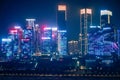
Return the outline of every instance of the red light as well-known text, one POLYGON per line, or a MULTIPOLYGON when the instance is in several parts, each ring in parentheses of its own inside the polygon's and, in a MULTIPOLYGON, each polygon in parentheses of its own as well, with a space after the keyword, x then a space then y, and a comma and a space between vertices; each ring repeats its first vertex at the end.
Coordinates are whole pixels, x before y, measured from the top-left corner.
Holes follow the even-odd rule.
POLYGON ((10 34, 15 34, 19 31, 16 30, 10 30, 10 34))
POLYGON ((42 25, 42 29, 43 31, 46 27, 46 25, 42 25))

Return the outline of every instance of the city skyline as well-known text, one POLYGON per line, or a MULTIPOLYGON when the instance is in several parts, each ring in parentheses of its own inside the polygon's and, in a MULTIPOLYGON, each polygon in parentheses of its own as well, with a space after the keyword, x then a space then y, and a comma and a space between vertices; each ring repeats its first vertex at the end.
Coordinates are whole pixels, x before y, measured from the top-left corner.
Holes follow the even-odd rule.
POLYGON ((119 78, 120 76, 120 25, 119 21, 120 15, 120 9, 118 8, 119 2, 118 0, 111 0, 113 1, 108 0, 104 1, 104 0, 65 0, 0 0, 0 80, 3 77, 9 77, 9 79, 13 77, 17 79, 20 77, 24 79, 27 77, 31 77, 34 79, 38 76, 40 80, 44 77, 52 79, 53 78, 57 79, 67 77, 72 78, 77 78, 82 77, 86 78, 85 80, 89 78, 102 79, 112 78, 115 79, 114 77, 119 78))
POLYGON ((28 2, 27 0, 23 1, 18 1, 19 4, 15 3, 17 2, 16 0, 8 1, 3 1, 1 0, 0 11, 1 11, 1 15, 0 22, 2 22, 2 23, 0 27, 4 30, 0 30, 0 34, 6 34, 6 32, 10 26, 13 26, 15 24, 21 25, 24 29, 25 27, 25 19, 28 18, 36 18, 38 23, 41 24, 46 24, 52 26, 56 26, 56 14, 57 4, 61 3, 66 4, 68 8, 67 13, 68 20, 67 25, 69 29, 68 30, 68 40, 72 40, 73 39, 78 40, 80 24, 79 23, 79 17, 80 15, 79 10, 85 7, 92 8, 93 10, 93 25, 100 25, 99 18, 100 20, 100 10, 104 10, 107 9, 112 11, 113 13, 113 15, 112 19, 114 24, 118 26, 119 24, 118 18, 119 16, 119 10, 116 5, 120 1, 114 0, 116 1, 111 1, 107 0, 105 3, 103 0, 102 1, 98 1, 90 0, 89 3, 87 3, 85 2, 89 0, 83 1, 74 1, 74 2, 70 0, 69 1, 65 0, 56 0, 52 1, 50 0, 43 1, 36 0, 34 1, 32 0, 28 2), (47 1, 47 3, 45 2, 47 1), (42 3, 44 4, 41 4, 42 3), (32 5, 33 4, 35 5, 32 5), (49 7, 50 6, 52 7, 49 7), (115 12, 116 11, 118 12, 115 12))

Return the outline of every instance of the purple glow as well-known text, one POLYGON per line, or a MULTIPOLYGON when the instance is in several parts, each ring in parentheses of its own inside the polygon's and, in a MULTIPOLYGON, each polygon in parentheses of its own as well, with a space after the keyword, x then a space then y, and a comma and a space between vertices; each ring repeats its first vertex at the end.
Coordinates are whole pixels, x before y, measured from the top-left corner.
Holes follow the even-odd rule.
POLYGON ((119 49, 118 45, 115 43, 113 43, 113 45, 115 49, 119 49))
POLYGON ((42 40, 51 39, 50 37, 42 37, 42 40))

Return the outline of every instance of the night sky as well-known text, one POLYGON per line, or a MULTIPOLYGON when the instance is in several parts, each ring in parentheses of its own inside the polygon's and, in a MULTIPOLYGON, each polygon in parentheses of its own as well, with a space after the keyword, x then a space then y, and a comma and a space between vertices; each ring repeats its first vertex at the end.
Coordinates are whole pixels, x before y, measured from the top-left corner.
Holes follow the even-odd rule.
POLYGON ((92 8, 93 10, 93 25, 99 25, 100 15, 100 10, 105 9, 111 10, 113 12, 112 23, 116 25, 118 28, 120 25, 120 0, 0 0, 0 37, 1 37, 5 36, 8 32, 8 28, 14 25, 19 25, 23 27, 24 29, 25 25, 25 19, 28 18, 36 18, 38 24, 39 23, 40 25, 45 24, 46 24, 50 26, 56 26, 56 16, 57 4, 61 4, 62 3, 66 4, 68 8, 67 15, 68 23, 67 21, 68 29, 68 39, 71 40, 77 40, 78 38, 80 22, 79 15, 79 10, 82 8, 92 8))

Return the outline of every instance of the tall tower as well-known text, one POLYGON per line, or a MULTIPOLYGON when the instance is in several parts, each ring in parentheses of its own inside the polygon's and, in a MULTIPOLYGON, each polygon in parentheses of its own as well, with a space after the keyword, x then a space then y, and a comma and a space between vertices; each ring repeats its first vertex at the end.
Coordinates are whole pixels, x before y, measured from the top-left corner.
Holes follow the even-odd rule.
POLYGON ((67 18, 67 9, 66 5, 58 5, 57 10, 57 19, 58 33, 58 52, 60 56, 67 55, 67 28, 66 24, 67 18))
POLYGON ((112 12, 108 10, 101 10, 100 15, 100 25, 102 29, 104 27, 111 23, 111 20, 112 12))
POLYGON ((79 36, 80 48, 80 55, 84 56, 85 55, 88 53, 88 30, 90 26, 91 24, 92 26, 92 9, 91 9, 85 8, 87 9, 81 9, 80 12, 80 32, 79 36))
POLYGON ((33 19, 26 19, 27 23, 27 32, 31 33, 30 34, 29 39, 30 37, 31 49, 31 55, 34 53, 36 53, 36 45, 37 47, 36 42, 37 37, 36 36, 36 30, 35 23, 33 23, 37 20, 33 19))

